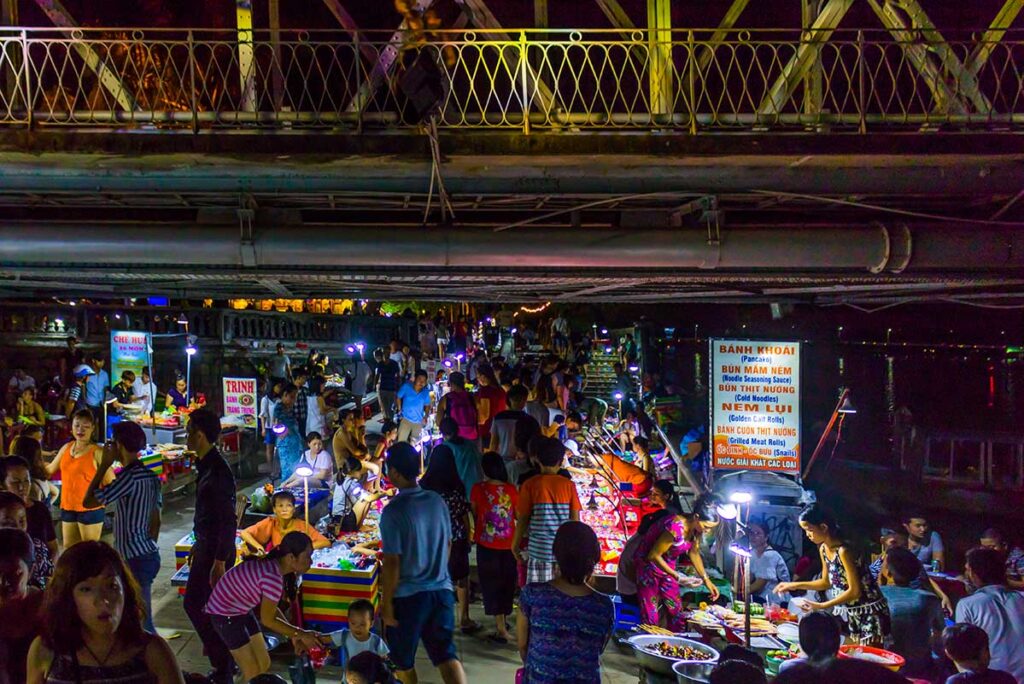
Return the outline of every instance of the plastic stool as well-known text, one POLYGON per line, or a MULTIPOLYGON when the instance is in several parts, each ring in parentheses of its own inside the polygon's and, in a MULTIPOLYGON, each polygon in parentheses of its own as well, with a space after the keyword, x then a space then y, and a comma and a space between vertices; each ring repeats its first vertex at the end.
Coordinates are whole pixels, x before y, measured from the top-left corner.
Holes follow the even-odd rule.
POLYGON ((615 612, 614 631, 628 631, 641 623, 639 607, 624 602, 620 595, 613 595, 612 599, 614 606, 615 612))

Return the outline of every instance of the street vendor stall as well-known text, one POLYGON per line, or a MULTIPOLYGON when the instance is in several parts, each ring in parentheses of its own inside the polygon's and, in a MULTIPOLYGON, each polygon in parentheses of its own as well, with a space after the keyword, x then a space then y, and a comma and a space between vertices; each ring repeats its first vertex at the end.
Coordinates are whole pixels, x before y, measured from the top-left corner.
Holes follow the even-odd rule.
POLYGON ((613 484, 603 476, 599 476, 595 469, 573 472, 573 478, 582 508, 579 519, 592 528, 596 534, 601 547, 601 559, 596 571, 597 576, 615 577, 622 550, 627 539, 635 530, 639 522, 639 515, 636 507, 625 503, 622 495, 613 484))
MULTIPOLYGON (((347 615, 349 604, 358 599, 370 600, 375 606, 379 604, 379 565, 374 556, 351 551, 353 546, 360 545, 366 548, 379 540, 379 518, 383 504, 377 501, 368 514, 361 531, 337 534, 330 547, 314 551, 310 570, 302 576, 298 585, 301 612, 305 626, 323 631, 333 631, 347 626, 347 615)), ((170 582, 182 591, 188 580, 188 561, 195 538, 190 532, 175 544, 175 561, 176 571, 170 582)), ((242 562, 245 544, 240 535, 236 534, 236 563, 242 562)), ((329 525, 321 525, 329 536, 334 536, 329 525)))
POLYGON ((348 606, 355 600, 365 599, 377 606, 380 600, 379 565, 374 557, 352 551, 352 547, 371 548, 380 541, 379 522, 384 503, 380 500, 372 504, 359 531, 346 533, 336 530, 335 541, 331 548, 314 551, 312 568, 302 578, 301 605, 305 623, 321 631, 330 631, 347 627, 348 606))

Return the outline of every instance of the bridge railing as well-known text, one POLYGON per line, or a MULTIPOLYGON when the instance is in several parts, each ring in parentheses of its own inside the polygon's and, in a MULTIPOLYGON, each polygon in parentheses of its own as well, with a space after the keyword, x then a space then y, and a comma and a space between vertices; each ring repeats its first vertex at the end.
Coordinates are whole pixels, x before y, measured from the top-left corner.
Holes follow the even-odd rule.
POLYGON ((896 442, 901 468, 931 482, 957 486, 1024 491, 1024 434, 1016 433, 925 430, 905 433, 896 442))
POLYGON ((439 128, 543 131, 661 129, 687 133, 768 130, 850 131, 935 130, 1000 131, 1024 126, 1024 35, 1007 30, 995 39, 988 34, 937 41, 933 33, 870 31, 606 31, 511 30, 507 32, 440 31, 427 34, 324 31, 258 31, 127 29, 4 29, 0 31, 0 125, 63 127, 154 127, 160 129, 264 129, 292 132, 308 129, 419 131, 426 112, 435 114, 439 128))

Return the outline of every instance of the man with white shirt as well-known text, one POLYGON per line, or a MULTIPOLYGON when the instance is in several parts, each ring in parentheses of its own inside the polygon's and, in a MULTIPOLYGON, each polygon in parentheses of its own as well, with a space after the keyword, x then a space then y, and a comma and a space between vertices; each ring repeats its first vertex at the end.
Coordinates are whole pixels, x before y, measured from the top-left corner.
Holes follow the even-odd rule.
POLYGON ((1024 683, 1024 593, 1006 587, 1005 563, 1002 554, 995 550, 986 548, 974 548, 967 553, 965 574, 968 580, 980 588, 972 594, 960 600, 956 608, 956 622, 972 624, 988 633, 990 644, 990 669, 1008 672, 1024 683))
POLYGON ((139 403, 142 408, 142 415, 149 415, 153 406, 153 400, 156 396, 158 391, 155 385, 152 381, 149 366, 142 368, 140 375, 134 382, 132 388, 133 398, 135 402, 139 403))

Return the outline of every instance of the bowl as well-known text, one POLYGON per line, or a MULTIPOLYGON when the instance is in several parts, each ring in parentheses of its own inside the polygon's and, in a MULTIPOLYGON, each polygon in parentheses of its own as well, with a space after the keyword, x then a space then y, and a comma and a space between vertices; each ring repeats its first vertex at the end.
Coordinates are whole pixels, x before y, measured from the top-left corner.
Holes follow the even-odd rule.
POLYGON ((863 660, 881 665, 894 672, 898 671, 906 662, 902 656, 893 652, 878 648, 853 644, 841 646, 839 652, 839 658, 856 659, 863 660))
POLYGON ((675 674, 673 666, 678 663, 716 664, 719 657, 718 651, 700 642, 680 637, 643 634, 628 638, 627 643, 634 649, 634 653, 640 665, 656 673, 670 677, 675 674), (711 657, 707 660, 686 660, 664 656, 646 649, 645 647, 662 642, 666 642, 676 646, 685 646, 706 653, 711 657))
POLYGON ((707 684, 710 680, 710 674, 718 663, 712 662, 702 662, 678 661, 673 665, 672 669, 676 677, 677 684, 707 684))

